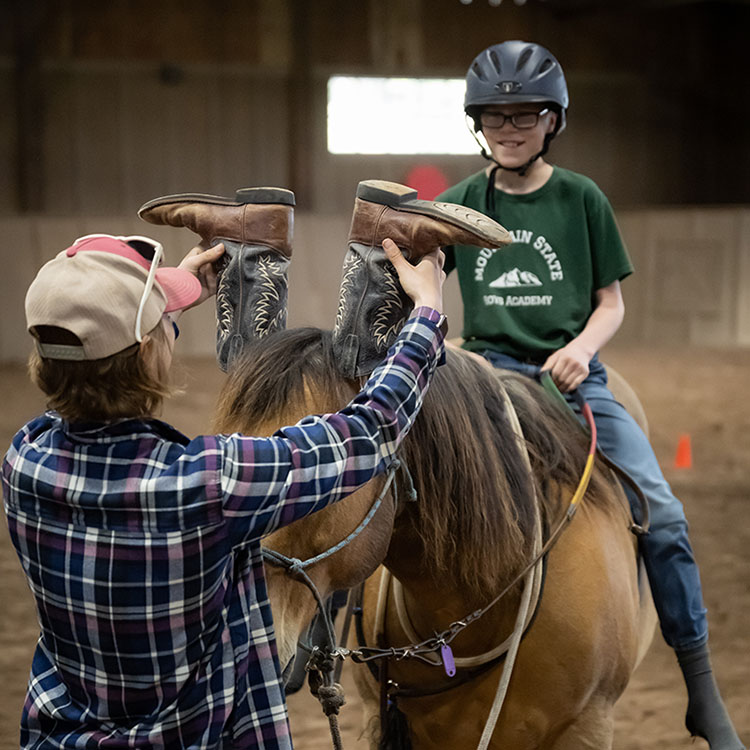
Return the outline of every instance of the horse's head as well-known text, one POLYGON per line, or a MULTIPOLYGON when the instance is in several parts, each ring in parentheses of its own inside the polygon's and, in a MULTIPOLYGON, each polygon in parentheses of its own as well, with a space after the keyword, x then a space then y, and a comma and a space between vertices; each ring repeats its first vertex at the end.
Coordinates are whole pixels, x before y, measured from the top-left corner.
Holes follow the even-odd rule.
MULTIPOLYGON (((271 435, 280 427, 294 423, 308 415, 334 412, 345 406, 359 390, 358 381, 342 378, 335 366, 329 333, 312 327, 280 332, 252 343, 232 371, 220 395, 215 425, 218 432, 240 432, 251 435, 271 435)), ((364 519, 385 484, 385 478, 377 478, 343 501, 281 529, 264 540, 264 546, 291 558, 307 560, 327 550, 347 537, 364 519)), ((359 583, 372 573, 385 557, 390 541, 395 512, 392 494, 388 492, 365 530, 336 553, 305 570, 323 597, 338 589, 347 589, 359 583)), ((294 656, 297 639, 315 613, 315 601, 309 589, 282 568, 266 564, 266 571, 281 664, 285 665, 294 656)))

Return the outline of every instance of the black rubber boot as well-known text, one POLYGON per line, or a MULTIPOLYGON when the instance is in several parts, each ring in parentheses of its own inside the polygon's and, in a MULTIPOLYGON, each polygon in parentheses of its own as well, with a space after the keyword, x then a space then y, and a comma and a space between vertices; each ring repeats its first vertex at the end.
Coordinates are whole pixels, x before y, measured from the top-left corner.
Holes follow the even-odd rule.
POLYGON ((746 750, 738 736, 722 699, 712 671, 708 646, 704 645, 685 651, 677 651, 677 657, 687 686, 689 702, 686 717, 686 727, 692 736, 698 736, 708 741, 711 750, 746 750))

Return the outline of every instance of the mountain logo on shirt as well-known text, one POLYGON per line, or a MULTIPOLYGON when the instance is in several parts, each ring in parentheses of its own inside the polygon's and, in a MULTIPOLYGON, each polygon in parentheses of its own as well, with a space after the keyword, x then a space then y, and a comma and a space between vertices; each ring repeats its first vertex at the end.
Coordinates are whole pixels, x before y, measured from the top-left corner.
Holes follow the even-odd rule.
POLYGON ((492 288, 508 288, 531 287, 542 286, 542 282, 534 273, 527 271, 522 271, 517 267, 504 273, 488 285, 492 288))

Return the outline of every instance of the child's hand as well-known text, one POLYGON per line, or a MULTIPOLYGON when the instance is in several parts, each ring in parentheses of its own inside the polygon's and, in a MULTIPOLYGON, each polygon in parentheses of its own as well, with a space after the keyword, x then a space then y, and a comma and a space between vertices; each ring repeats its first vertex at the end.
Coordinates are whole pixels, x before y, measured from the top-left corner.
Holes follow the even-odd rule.
POLYGON ((574 390, 589 375, 589 363, 593 355, 574 340, 564 347, 558 350, 548 357, 541 369, 545 371, 549 371, 555 383, 562 392, 568 392, 574 390))
POLYGON ((200 245, 193 247, 180 263, 178 267, 188 271, 196 276, 201 283, 202 289, 200 297, 190 307, 197 306, 216 293, 217 283, 217 273, 214 264, 224 253, 224 245, 220 243, 207 249, 200 245))
POLYGON ((397 245, 390 239, 384 239, 383 244, 384 250, 389 261, 393 264, 404 292, 411 298, 414 303, 415 307, 428 306, 442 313, 443 304, 442 297, 442 288, 446 275, 443 270, 444 254, 439 247, 422 257, 418 264, 413 265, 406 260, 397 245))

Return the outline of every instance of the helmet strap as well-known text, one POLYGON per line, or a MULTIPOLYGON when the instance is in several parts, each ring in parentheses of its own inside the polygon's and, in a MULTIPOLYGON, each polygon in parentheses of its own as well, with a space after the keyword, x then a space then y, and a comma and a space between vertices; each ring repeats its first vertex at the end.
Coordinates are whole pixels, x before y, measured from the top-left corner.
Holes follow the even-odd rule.
POLYGON ((487 184, 487 205, 490 215, 494 214, 495 210, 495 179, 498 169, 503 169, 507 172, 515 172, 522 177, 524 177, 535 161, 545 155, 549 150, 549 146, 556 133, 547 133, 544 137, 544 143, 540 152, 533 156, 526 162, 518 167, 507 167, 500 163, 477 137, 476 131, 472 129, 471 133, 479 146, 479 150, 483 157, 495 165, 490 171, 489 180, 487 184))
POLYGON ((496 160, 478 138, 475 131, 472 129, 472 134, 480 147, 481 155, 486 159, 494 164, 489 174, 488 183, 486 193, 486 203, 489 215, 493 216, 495 212, 495 179, 497 171, 501 169, 511 172, 515 172, 521 176, 525 176, 532 165, 535 161, 545 155, 548 151, 551 140, 554 138, 555 133, 546 133, 542 149, 525 163, 517 167, 506 167, 496 160))

